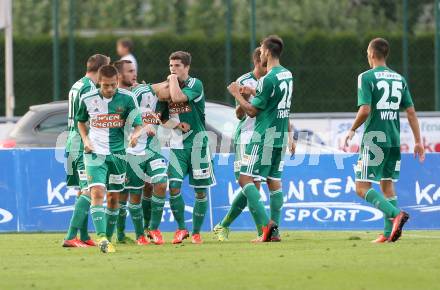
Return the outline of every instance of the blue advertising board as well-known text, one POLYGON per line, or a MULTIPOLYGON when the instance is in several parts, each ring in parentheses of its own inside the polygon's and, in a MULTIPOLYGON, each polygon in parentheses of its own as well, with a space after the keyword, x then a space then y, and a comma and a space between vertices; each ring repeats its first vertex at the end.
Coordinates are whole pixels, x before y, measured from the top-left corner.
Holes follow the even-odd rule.
MULTIPOLYGON (((357 160, 357 156, 348 154, 327 155, 298 155, 293 158, 286 157, 283 180, 284 206, 282 212, 281 228, 296 230, 320 230, 381 229, 383 225, 382 212, 356 196, 353 167, 357 160)), ((76 195, 76 189, 66 189, 63 150, 47 149, 15 149, 13 150, 0 150, 0 232, 53 231, 66 231, 70 219, 76 195)), ((428 154, 425 162, 421 164, 410 154, 403 154, 400 180, 396 185, 399 206, 410 213, 411 217, 406 229, 440 229, 440 154, 428 154)), ((233 154, 217 154, 214 159, 214 168, 217 184, 209 191, 209 207, 203 230, 209 230, 222 219, 229 209, 233 199, 240 189, 233 176, 233 154)), ((194 192, 185 180, 182 191, 186 205, 186 222, 191 229, 192 209, 194 201, 194 192)), ((255 226, 249 213, 246 209, 230 228, 238 230, 254 230, 255 226)), ((166 202, 161 231, 174 231, 176 226, 169 206, 166 202)), ((269 209, 269 197, 267 187, 263 185, 261 192, 261 199, 269 209)), ((133 229, 128 217, 127 230, 133 229)))

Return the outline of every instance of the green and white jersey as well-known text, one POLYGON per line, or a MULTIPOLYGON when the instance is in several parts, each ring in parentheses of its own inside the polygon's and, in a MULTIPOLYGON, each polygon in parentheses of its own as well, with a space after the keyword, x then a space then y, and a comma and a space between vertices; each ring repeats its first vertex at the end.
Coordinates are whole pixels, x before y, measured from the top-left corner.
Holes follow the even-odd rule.
MULTIPOLYGON (((158 102, 158 98, 152 88, 150 84, 141 84, 132 89, 132 93, 134 94, 138 104, 141 115, 142 120, 144 125, 153 125, 156 129, 157 133, 157 128, 160 123, 160 114, 156 112, 156 107, 158 102)), ((126 152, 133 155, 145 155, 147 147, 152 150, 160 153, 160 144, 157 136, 149 136, 144 133, 139 137, 137 145, 134 147, 130 147, 126 149, 126 152)))
POLYGON ((83 77, 75 83, 72 87, 69 92, 68 101, 68 129, 69 133, 68 138, 66 144, 66 152, 76 151, 81 152, 83 151, 83 145, 82 140, 79 134, 77 126, 77 122, 75 119, 75 115, 78 111, 80 103, 81 96, 91 91, 96 89, 95 85, 91 79, 87 77, 83 77))
MULTIPOLYGON (((250 143, 254 129, 256 119, 250 117, 246 115, 238 124, 234 136, 234 144, 246 144, 250 143)), ((252 71, 243 75, 235 81, 242 86, 247 86, 255 89, 257 86, 257 80, 252 71)), ((250 103, 254 97, 252 94, 249 99, 250 103)))
POLYGON ((76 120, 80 122, 85 122, 89 121, 89 131, 88 135, 94 149, 94 153, 99 154, 106 155, 125 150, 128 144, 128 138, 131 126, 137 126, 142 125, 142 122, 134 95, 127 90, 118 88, 115 94, 112 98, 106 98, 101 95, 99 90, 95 90, 83 95, 80 101, 79 111, 76 115, 76 120))
POLYGON ((399 112, 400 108, 405 109, 414 105, 408 87, 406 80, 399 74, 387 67, 380 66, 362 73, 358 77, 358 106, 368 105, 372 108, 369 115, 364 125, 364 134, 362 140, 362 144, 373 142, 381 147, 400 147, 400 121, 399 112))
POLYGON ((286 146, 288 138, 288 126, 290 111, 292 97, 293 83, 293 77, 291 72, 280 65, 272 68, 265 76, 259 79, 256 90, 256 95, 251 104, 260 110, 256 117, 254 132, 250 143, 264 144, 264 146, 275 147, 277 148, 286 146))
POLYGON ((184 133, 178 129, 173 129, 172 132, 170 142, 170 147, 174 149, 180 149, 196 147, 203 147, 208 145, 208 139, 205 127, 205 99, 203 85, 201 81, 197 78, 189 77, 184 83, 182 91, 187 97, 189 101, 180 103, 167 102, 161 102, 157 111, 161 112, 165 119, 173 119, 179 122, 184 122, 190 125, 190 132, 184 133))

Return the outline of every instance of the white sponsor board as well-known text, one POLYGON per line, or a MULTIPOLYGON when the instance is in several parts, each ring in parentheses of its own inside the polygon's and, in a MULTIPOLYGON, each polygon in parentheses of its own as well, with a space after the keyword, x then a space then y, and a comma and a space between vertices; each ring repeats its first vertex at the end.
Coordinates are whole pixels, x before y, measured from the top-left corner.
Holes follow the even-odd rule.
MULTIPOLYGON (((363 128, 358 129, 356 134, 348 148, 344 148, 343 143, 345 135, 350 128, 355 118, 305 118, 303 119, 293 116, 293 123, 296 129, 301 130, 306 130, 312 132, 315 136, 314 140, 318 139, 322 140, 325 145, 348 152, 358 152, 361 139, 362 138, 363 128)), ((426 152, 440 152, 440 117, 425 117, 421 116, 419 120, 423 144, 425 148, 426 152)), ((413 152, 414 144, 414 140, 412 132, 407 119, 402 116, 406 115, 403 113, 400 120, 401 128, 401 152, 413 152)))

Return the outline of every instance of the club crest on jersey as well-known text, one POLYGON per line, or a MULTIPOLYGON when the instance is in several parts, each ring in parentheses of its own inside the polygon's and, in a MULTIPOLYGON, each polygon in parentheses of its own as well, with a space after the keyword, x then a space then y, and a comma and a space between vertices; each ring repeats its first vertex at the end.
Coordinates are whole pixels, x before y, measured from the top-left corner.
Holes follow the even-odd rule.
POLYGON ((124 112, 124 108, 119 106, 119 107, 116 108, 116 112, 119 113, 120 113, 124 112))
POLYGON ((169 105, 169 113, 172 114, 179 114, 191 112, 192 110, 188 102, 178 103, 174 103, 170 102, 169 105))

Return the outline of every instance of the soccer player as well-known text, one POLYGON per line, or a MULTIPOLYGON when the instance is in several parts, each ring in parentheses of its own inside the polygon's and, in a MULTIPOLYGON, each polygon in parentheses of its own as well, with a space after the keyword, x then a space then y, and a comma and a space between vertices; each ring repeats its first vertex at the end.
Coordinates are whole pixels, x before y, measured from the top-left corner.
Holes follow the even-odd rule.
POLYGON ((132 62, 134 64, 136 72, 137 74, 138 69, 138 65, 136 59, 133 54, 134 44, 132 40, 128 38, 122 38, 117 41, 117 43, 116 48, 118 56, 119 56, 121 60, 128 60, 132 62))
POLYGON ((399 108, 406 110, 408 120, 415 139, 414 153, 422 163, 425 157, 424 148, 421 142, 419 125, 408 85, 404 77, 387 67, 386 62, 390 49, 388 42, 381 38, 375 38, 368 44, 367 57, 371 69, 358 75, 358 102, 359 110, 352 126, 345 138, 345 145, 348 146, 348 141, 352 139, 357 129, 365 123, 358 163, 355 168, 356 180, 356 191, 359 196, 379 209, 384 213, 384 233, 374 240, 375 243, 394 242, 400 238, 403 226, 409 218, 408 214, 397 207, 397 200, 393 182, 397 181, 399 177, 401 156, 400 151, 400 127, 399 108), (379 183, 383 194, 372 188, 371 183, 379 183))
MULTIPOLYGON (((142 116, 144 127, 143 133, 140 137, 136 146, 132 148, 127 148, 127 169, 125 191, 120 197, 120 204, 122 199, 126 202, 128 194, 130 195, 130 203, 128 207, 130 213, 134 224, 137 242, 140 245, 150 244, 144 234, 144 226, 142 220, 142 215, 141 196, 147 176, 154 189, 152 199, 151 197, 152 208, 149 219, 151 222, 149 226, 150 230, 148 233, 151 236, 154 243, 160 245, 164 243, 162 235, 158 228, 162 218, 164 204, 167 185, 167 175, 166 171, 167 167, 165 159, 160 153, 161 149, 159 141, 156 136, 157 126, 161 123, 160 118, 155 112, 158 101, 156 91, 161 91, 164 86, 168 87, 168 84, 163 83, 150 85, 140 84, 132 88, 136 81, 136 77, 133 64, 130 61, 122 60, 114 63, 120 74, 120 88, 131 89, 137 100, 142 116)), ((124 229, 120 228, 118 223, 118 240, 122 240, 125 236, 124 229)))
MULTIPOLYGON (((255 121, 255 117, 250 117, 249 118, 237 102, 236 111, 236 116, 240 121, 237 127, 234 135, 235 151, 234 171, 236 180, 238 181, 240 174, 241 160, 244 153, 244 148, 250 141, 254 129, 255 121)), ((219 241, 227 241, 230 232, 229 227, 232 223, 242 212, 247 205, 247 199, 241 190, 233 201, 230 209, 221 222, 214 227, 214 233, 219 241)), ((239 77, 236 81, 240 86, 241 90, 245 86, 255 89, 257 85, 257 81, 266 74, 266 67, 262 64, 260 56, 261 52, 259 47, 254 50, 253 57, 254 70, 239 77)), ((254 181, 257 189, 260 189, 260 181, 258 177, 254 177, 254 181)), ((254 95, 245 95, 246 100, 251 101, 254 97, 254 95)), ((261 236, 261 226, 257 225, 258 236, 261 236)))
MULTIPOLYGON (((118 211, 118 216, 110 215, 107 221, 107 238, 111 241, 115 226, 117 230, 117 243, 123 243, 134 242, 130 238, 125 235, 125 228, 127 212, 127 202, 129 195, 129 193, 126 186, 123 191, 119 193, 113 193, 112 195, 118 194, 118 204, 115 204, 115 198, 108 198, 107 201, 111 200, 114 202, 108 203, 107 207, 108 211, 118 211)), ((138 192, 133 191, 130 195, 130 203, 128 207, 134 225, 136 236, 136 243, 139 245, 144 245, 148 244, 148 240, 146 240, 143 233, 142 212, 140 201, 140 196, 138 192)), ((131 91, 133 86, 137 84, 137 74, 133 63, 128 60, 120 60, 113 63, 118 71, 118 89, 131 91)), ((127 170, 126 183, 127 181, 129 168, 129 164, 127 162, 127 170)), ((127 148, 127 159, 129 155, 128 151, 132 148, 127 148)))
POLYGON ((99 90, 92 91, 81 98, 79 110, 75 117, 78 122, 78 129, 84 144, 84 161, 88 182, 88 188, 91 194, 91 205, 90 210, 98 239, 98 246, 103 253, 114 252, 115 248, 107 238, 106 219, 113 215, 118 215, 118 211, 105 211, 103 206, 104 192, 115 193, 123 191, 124 187, 126 168, 126 142, 127 138, 124 132, 129 131, 130 126, 136 127, 130 137, 128 146, 136 146, 142 127, 142 122, 134 96, 130 92, 118 88, 118 72, 114 66, 106 65, 99 69, 98 74, 99 90), (89 120, 89 131, 85 124, 89 120))
MULTIPOLYGON (((281 177, 283 169, 283 160, 288 140, 289 120, 293 83, 292 73, 281 65, 279 60, 284 46, 282 39, 274 35, 264 38, 261 44, 261 60, 263 64, 267 64, 267 74, 258 81, 256 90, 251 92, 256 96, 250 102, 245 99, 240 92, 240 85, 236 82, 229 84, 228 89, 249 117, 255 117, 254 130, 250 142, 246 145, 244 154, 241 161, 239 183, 248 202, 248 207, 256 222, 262 224, 262 242, 270 242, 273 235, 276 236, 277 224, 267 216, 264 206, 260 200, 260 193, 255 184, 255 177, 262 181, 266 180, 270 191, 271 200, 278 203, 274 218, 279 221, 283 199, 281 177)), ((296 143, 291 143, 293 152, 296 143)))
POLYGON ((178 226, 172 244, 182 243, 185 238, 190 237, 185 225, 184 213, 185 209, 185 203, 181 194, 181 185, 185 176, 189 175, 189 182, 195 192, 195 201, 193 213, 192 243, 199 244, 203 243, 200 232, 208 208, 207 195, 208 188, 216 184, 212 166, 207 134, 205 127, 205 97, 202 82, 198 79, 189 76, 191 56, 188 52, 178 51, 172 53, 169 58, 169 67, 171 73, 168 77, 171 100, 168 104, 167 111, 169 119, 177 120, 180 129, 173 129, 170 144, 171 150, 168 171, 170 194, 170 206, 178 226))
POLYGON ((68 187, 72 187, 79 188, 78 196, 72 216, 67 234, 63 242, 63 247, 78 247, 95 246, 88 233, 88 214, 90 206, 90 194, 87 190, 87 178, 85 171, 83 160, 83 144, 80 136, 78 132, 77 123, 75 116, 78 110, 81 96, 95 89, 95 84, 98 78, 98 71, 101 66, 106 65, 110 62, 109 57, 99 54, 95 54, 87 60, 85 77, 83 77, 74 84, 69 92, 69 97, 68 126, 69 134, 66 145, 66 152, 68 171, 66 183, 68 187), (80 239, 76 239, 78 230, 80 231, 80 239))

